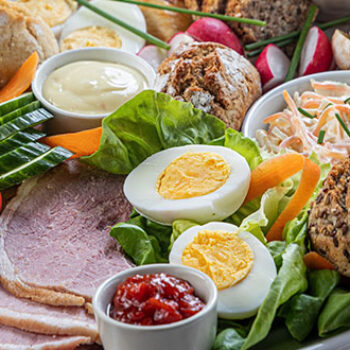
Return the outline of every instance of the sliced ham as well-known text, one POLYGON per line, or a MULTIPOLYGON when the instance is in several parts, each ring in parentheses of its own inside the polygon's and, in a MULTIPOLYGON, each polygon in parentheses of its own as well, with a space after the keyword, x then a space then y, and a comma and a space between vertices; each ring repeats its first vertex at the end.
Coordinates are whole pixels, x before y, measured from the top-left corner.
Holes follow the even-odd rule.
POLYGON ((91 342, 90 337, 76 336, 52 336, 35 334, 26 332, 12 328, 0 325, 0 349, 3 350, 71 350, 82 344, 87 344, 91 342))
POLYGON ((131 207, 122 192, 124 177, 110 174, 90 168, 76 161, 68 161, 67 163, 47 173, 23 183, 19 188, 17 196, 7 205, 0 218, 0 276, 3 286, 14 295, 50 305, 71 306, 89 306, 96 288, 109 277, 132 266, 131 262, 124 256, 116 241, 109 236, 109 227, 119 222, 127 220, 131 212, 131 207))
POLYGON ((98 337, 97 325, 93 317, 86 312, 82 307, 55 307, 41 304, 25 299, 17 298, 0 287, 0 324, 31 332, 44 334, 59 335, 70 335, 87 336, 95 341, 98 337))

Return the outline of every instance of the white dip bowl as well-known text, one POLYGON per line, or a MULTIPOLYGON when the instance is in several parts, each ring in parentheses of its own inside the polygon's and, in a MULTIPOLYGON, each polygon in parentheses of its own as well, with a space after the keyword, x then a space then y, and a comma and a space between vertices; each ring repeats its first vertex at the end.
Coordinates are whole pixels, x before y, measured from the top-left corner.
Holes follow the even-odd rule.
POLYGON ((103 118, 110 114, 91 115, 71 112, 59 108, 50 103, 43 95, 43 87, 46 80, 52 72, 61 67, 74 62, 87 60, 94 61, 99 61, 116 63, 125 65, 138 71, 145 77, 149 89, 154 87, 155 73, 152 67, 144 60, 137 56, 117 49, 107 48, 86 48, 82 49, 67 51, 52 57, 44 62, 40 67, 36 73, 32 86, 33 93, 43 106, 53 114, 54 118, 47 123, 48 133, 55 134, 69 132, 75 132, 100 126, 103 118))
POLYGON ((103 344, 104 350, 142 350, 210 350, 215 339, 217 320, 217 289, 212 280, 202 272, 186 266, 166 264, 155 264, 132 268, 120 273, 103 283, 97 290, 93 300, 93 305, 95 317, 98 325, 101 340, 103 344), (124 323, 115 320, 107 315, 107 310, 115 293, 117 286, 127 278, 136 274, 152 274, 161 272, 169 274, 189 282, 195 290, 195 294, 205 302, 206 306, 198 313, 193 316, 178 322, 156 326, 141 326, 124 323))

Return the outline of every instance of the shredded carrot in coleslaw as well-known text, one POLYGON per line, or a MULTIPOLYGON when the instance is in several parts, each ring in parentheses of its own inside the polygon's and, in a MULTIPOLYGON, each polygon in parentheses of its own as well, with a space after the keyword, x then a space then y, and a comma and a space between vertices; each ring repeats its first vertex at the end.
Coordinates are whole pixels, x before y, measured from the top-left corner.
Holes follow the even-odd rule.
POLYGON ((265 118, 264 123, 269 125, 267 130, 258 130, 256 136, 260 146, 265 147, 269 152, 278 153, 282 150, 297 152, 309 157, 313 152, 317 154, 322 161, 334 163, 350 155, 350 137, 345 133, 343 128, 337 119, 335 114, 339 114, 346 126, 350 129, 350 106, 346 101, 350 96, 350 86, 336 82, 319 82, 311 81, 314 91, 306 91, 301 94, 295 93, 293 99, 286 90, 282 93, 288 107, 283 111, 274 114, 265 118), (325 136, 322 143, 318 143, 319 134, 321 130, 325 130, 325 136))

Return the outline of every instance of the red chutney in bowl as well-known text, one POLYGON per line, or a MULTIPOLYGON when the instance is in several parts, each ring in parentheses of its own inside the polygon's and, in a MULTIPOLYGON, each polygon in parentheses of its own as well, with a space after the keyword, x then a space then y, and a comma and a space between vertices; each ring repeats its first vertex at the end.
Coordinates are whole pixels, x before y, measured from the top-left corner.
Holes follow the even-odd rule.
POLYGON ((158 274, 135 275, 128 278, 118 286, 110 307, 109 314, 115 320, 134 325, 143 325, 147 326, 168 324, 188 318, 194 315, 203 309, 205 304, 202 300, 195 295, 193 287, 187 282, 183 280, 165 273, 156 273, 158 274))

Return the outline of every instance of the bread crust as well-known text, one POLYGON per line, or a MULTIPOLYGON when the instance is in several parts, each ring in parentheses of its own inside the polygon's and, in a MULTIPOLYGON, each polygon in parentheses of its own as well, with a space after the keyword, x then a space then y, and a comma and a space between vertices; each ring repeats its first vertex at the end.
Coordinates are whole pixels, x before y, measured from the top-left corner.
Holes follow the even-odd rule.
POLYGON ((332 263, 340 273, 347 277, 350 277, 350 190, 349 182, 350 178, 350 158, 348 158, 333 167, 325 181, 323 188, 318 195, 316 199, 311 205, 311 209, 309 217, 308 230, 313 249, 332 263))
POLYGON ((278 36, 300 29, 305 21, 307 12, 311 2, 310 0, 296 0, 292 1, 280 0, 191 0, 185 0, 185 4, 187 8, 211 13, 224 13, 229 16, 251 18, 267 21, 267 27, 258 26, 235 22, 227 22, 240 37, 244 43, 253 42, 263 40, 271 37, 278 36))
POLYGON ((184 44, 175 50, 173 54, 160 65, 156 86, 156 90, 166 93, 179 100, 192 103, 197 108, 215 115, 225 122, 227 126, 239 130, 247 110, 254 101, 261 96, 261 87, 259 74, 253 65, 241 55, 223 45, 209 42, 210 43, 200 43, 184 44))
POLYGON ((11 78, 29 56, 35 51, 38 53, 41 62, 53 55, 58 53, 58 45, 53 33, 46 23, 39 18, 33 18, 23 9, 12 2, 4 0, 0 0, 0 88, 4 86, 11 78))

